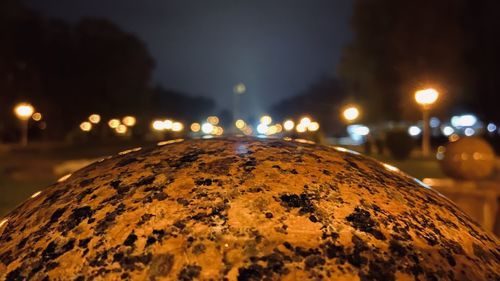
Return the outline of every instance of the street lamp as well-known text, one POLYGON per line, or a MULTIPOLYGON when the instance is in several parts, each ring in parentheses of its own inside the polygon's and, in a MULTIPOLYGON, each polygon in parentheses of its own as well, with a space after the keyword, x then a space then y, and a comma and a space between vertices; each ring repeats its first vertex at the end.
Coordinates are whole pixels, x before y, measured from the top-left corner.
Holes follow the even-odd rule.
POLYGON ((245 84, 241 83, 239 83, 234 86, 233 91, 233 124, 241 117, 240 114, 240 96, 244 94, 246 92, 246 88, 245 84))
POLYGON ((27 103, 20 103, 14 107, 14 112, 19 120, 20 120, 22 125, 22 130, 21 143, 24 147, 28 144, 28 124, 29 120, 33 114, 34 112, 34 108, 31 104, 27 103))
POLYGON ((430 148, 430 136, 429 117, 429 113, 432 106, 437 100, 439 96, 439 94, 436 90, 432 88, 427 89, 419 90, 415 92, 415 100, 421 107, 423 115, 422 153, 424 157, 429 156, 430 148))
POLYGON ((353 105, 348 105, 343 109, 342 114, 343 119, 348 123, 351 123, 358 119, 360 115, 360 110, 357 106, 353 105))

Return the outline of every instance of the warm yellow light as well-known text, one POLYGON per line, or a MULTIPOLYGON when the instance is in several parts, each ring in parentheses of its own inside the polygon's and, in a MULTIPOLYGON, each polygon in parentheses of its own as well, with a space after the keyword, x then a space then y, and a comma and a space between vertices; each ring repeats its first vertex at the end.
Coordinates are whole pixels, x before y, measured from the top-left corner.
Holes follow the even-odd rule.
POLYGON ((293 130, 293 129, 295 125, 293 121, 291 120, 286 120, 283 124, 284 129, 287 131, 293 130))
POLYGON ((109 119, 108 125, 110 128, 115 129, 121 124, 119 119, 111 119, 110 121, 109 119))
POLYGON ((92 127, 92 124, 89 122, 85 121, 80 124, 80 129, 85 132, 87 132, 91 131, 92 127))
POLYGON ((118 134, 123 134, 127 133, 128 127, 123 124, 121 124, 115 129, 118 134))
POLYGON ((305 124, 301 123, 300 123, 296 126, 296 130, 298 133, 302 133, 306 131, 307 130, 307 126, 305 124))
POLYGON ((429 88, 428 89, 420 90, 415 92, 415 99, 417 103, 425 107, 431 105, 436 102, 439 96, 439 94, 435 89, 429 88))
POLYGON ((266 115, 265 115, 261 117, 260 120, 261 123, 267 126, 268 124, 269 126, 272 122, 272 118, 270 116, 266 115))
POLYGON ((216 116, 210 116, 207 118, 207 122, 211 123, 209 124, 215 125, 219 124, 219 118, 216 116))
POLYGON ((233 90, 235 92, 233 93, 239 94, 243 94, 246 90, 246 86, 242 83, 240 83, 236 85, 233 90))
POLYGON ((98 124, 101 120, 101 116, 98 114, 91 114, 88 119, 89 119, 90 122, 94 124, 98 124))
POLYGON ((355 106, 347 106, 343 111, 343 117, 346 121, 351 122, 355 120, 360 116, 360 112, 358 108, 355 106))
POLYGON ((194 132, 199 132, 201 128, 201 125, 200 124, 195 122, 196 123, 192 123, 190 127, 191 131, 194 132))
POLYGON ((307 128, 311 123, 311 119, 308 117, 303 117, 300 121, 300 125, 301 124, 305 127, 303 128, 307 128))
POLYGON ((251 135, 253 133, 253 129, 251 127, 247 126, 245 128, 244 126, 243 133, 246 135, 251 135))
POLYGON ((178 122, 174 122, 172 125, 172 131, 177 132, 178 132, 182 131, 184 127, 182 123, 178 122))
POLYGON ((136 118, 133 116, 126 116, 122 119, 122 123, 126 126, 131 127, 135 125, 136 123, 136 118))
POLYGON ((34 112, 34 108, 31 104, 27 103, 19 103, 19 104, 15 106, 14 111, 18 118, 22 120, 27 120, 32 116, 34 112))
POLYGON ((168 119, 167 119, 163 121, 163 129, 170 130, 172 129, 173 125, 173 121, 168 119))
POLYGON ((241 119, 239 119, 235 122, 235 126, 239 129, 243 129, 246 125, 245 121, 241 119))
POLYGON ((212 132, 212 134, 219 136, 223 134, 224 131, 222 127, 218 126, 214 127, 214 128, 212 132))
POLYGON ((277 124, 275 125, 276 129, 277 134, 278 133, 282 132, 283 128, 281 124, 277 124))
POLYGON ((161 131, 165 129, 164 124, 164 122, 160 120, 156 120, 154 121, 153 121, 151 126, 152 126, 153 129, 157 131, 161 131))
POLYGON ((38 112, 37 112, 32 115, 32 119, 35 121, 40 121, 42 118, 42 114, 38 112))
POLYGON ((309 131, 314 132, 318 130, 319 128, 319 123, 317 122, 311 122, 307 128, 309 131))

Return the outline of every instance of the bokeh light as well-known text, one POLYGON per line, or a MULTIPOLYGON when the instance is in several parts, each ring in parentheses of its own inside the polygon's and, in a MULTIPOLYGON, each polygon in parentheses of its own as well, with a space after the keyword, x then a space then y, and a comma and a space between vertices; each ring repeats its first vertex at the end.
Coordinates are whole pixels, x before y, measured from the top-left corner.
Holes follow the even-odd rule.
POLYGON ((85 132, 88 132, 92 130, 92 124, 90 122, 86 121, 80 124, 80 129, 85 132))
POLYGON ((283 124, 283 126, 286 131, 290 131, 293 130, 295 125, 293 121, 291 120, 286 120, 283 124))
POLYGON ((133 116, 126 116, 122 119, 122 123, 126 126, 131 127, 135 125, 136 123, 136 118, 133 116))
POLYGON ((195 122, 196 123, 192 123, 190 127, 191 131, 197 133, 195 132, 199 132, 201 129, 201 125, 199 123, 195 122))
POLYGON ((94 124, 96 124, 100 123, 101 119, 101 116, 98 114, 91 114, 88 119, 89 119, 90 122, 94 124))

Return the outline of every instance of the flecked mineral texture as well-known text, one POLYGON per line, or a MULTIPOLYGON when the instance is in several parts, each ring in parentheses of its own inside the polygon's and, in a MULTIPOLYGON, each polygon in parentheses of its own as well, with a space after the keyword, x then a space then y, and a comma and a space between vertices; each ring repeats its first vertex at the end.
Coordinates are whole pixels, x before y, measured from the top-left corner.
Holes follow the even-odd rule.
POLYGON ((447 199, 394 168, 345 150, 294 141, 229 138, 223 139, 178 141, 150 149, 134 150, 88 166, 30 199, 1 220, 0 233, 0 279, 11 280, 226 280, 500 280, 500 250, 497 238, 483 230, 447 199))

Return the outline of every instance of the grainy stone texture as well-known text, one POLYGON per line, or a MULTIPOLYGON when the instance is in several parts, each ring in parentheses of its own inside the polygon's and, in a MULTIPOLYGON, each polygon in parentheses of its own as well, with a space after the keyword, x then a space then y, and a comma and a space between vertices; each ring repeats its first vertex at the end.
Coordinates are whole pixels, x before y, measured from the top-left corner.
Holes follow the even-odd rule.
POLYGON ((75 173, 67 179, 48 188, 10 213, 0 228, 0 279, 11 280, 245 280, 500 280, 500 250, 497 238, 485 232, 445 198, 408 176, 363 156, 329 147, 291 141, 229 138, 223 139, 181 141, 154 148, 131 151, 91 165, 75 173))

